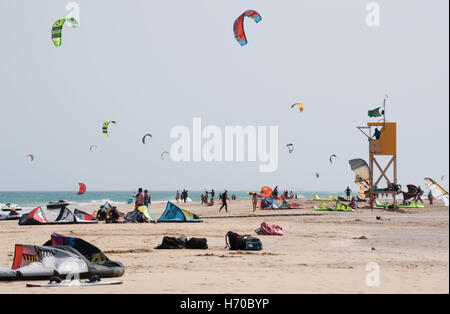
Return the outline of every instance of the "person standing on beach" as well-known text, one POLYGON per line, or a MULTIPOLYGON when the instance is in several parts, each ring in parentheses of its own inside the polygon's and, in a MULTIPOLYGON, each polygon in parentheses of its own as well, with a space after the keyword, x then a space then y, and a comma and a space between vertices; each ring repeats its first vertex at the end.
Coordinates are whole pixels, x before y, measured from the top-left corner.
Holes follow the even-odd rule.
POLYGON ((221 209, 225 207, 226 212, 228 212, 227 207, 227 202, 228 198, 227 193, 229 191, 225 190, 221 197, 222 205, 219 210, 220 213, 221 209))
POLYGON ((258 201, 256 193, 253 193, 252 198, 253 212, 255 212, 257 207, 257 203, 258 201))
POLYGON ((138 190, 138 194, 136 196, 135 208, 136 210, 139 206, 144 205, 144 196, 142 192, 142 188, 139 188, 138 190))
POLYGON ((374 204, 377 198, 377 195, 375 194, 374 193, 370 199, 369 204, 371 209, 374 209, 374 204))
POLYGON ((206 189, 205 191, 205 203, 208 204, 209 200, 209 193, 206 189))
POLYGON ((433 203, 433 199, 434 199, 431 189, 428 194, 428 196, 429 204, 432 205, 433 203))
POLYGON ((181 200, 182 202, 186 202, 186 191, 184 188, 181 194, 181 200))
POLYGON ((188 198, 188 190, 185 190, 185 195, 184 202, 185 204, 188 198))
POLYGON ((424 192, 421 188, 422 187, 418 186, 418 191, 416 196, 413 201, 417 203, 419 202, 424 203, 422 199, 421 200, 421 196, 425 193, 424 192))
POLYGON ((150 197, 148 193, 148 190, 144 190, 144 205, 147 206, 150 204, 150 197))
POLYGON ((349 201, 350 200, 351 190, 348 186, 345 191, 347 197, 347 201, 349 201))
POLYGON ((215 192, 213 188, 211 191, 211 200, 213 201, 215 196, 215 192))
POLYGON ((180 194, 178 189, 176 193, 176 198, 175 198, 177 203, 179 203, 180 198, 180 194))
POLYGON ((273 191, 272 194, 272 195, 274 198, 278 198, 278 186, 276 186, 273 191))

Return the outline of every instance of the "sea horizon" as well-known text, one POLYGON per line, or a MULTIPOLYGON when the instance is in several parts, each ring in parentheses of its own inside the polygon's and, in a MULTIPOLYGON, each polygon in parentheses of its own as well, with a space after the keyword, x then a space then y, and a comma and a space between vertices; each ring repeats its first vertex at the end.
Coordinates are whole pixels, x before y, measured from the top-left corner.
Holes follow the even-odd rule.
MULTIPOLYGON (((74 191, 0 191, 0 208, 9 203, 18 205, 25 209, 31 209, 38 206, 44 207, 50 202, 55 202, 61 200, 65 200, 72 206, 91 206, 96 207, 102 205, 107 202, 111 204, 125 204, 131 200, 135 201, 133 197, 137 190, 100 190, 98 191, 88 191, 81 195, 74 191)), ((151 202, 158 203, 170 201, 175 201, 176 190, 150 190, 151 202)), ((331 191, 321 191, 291 190, 299 199, 310 198, 316 193, 321 197, 326 197, 330 195, 336 196, 345 194, 343 192, 331 191)), ((230 200, 233 194, 236 196, 236 200, 251 200, 247 190, 227 190, 230 200)), ((188 201, 201 201, 201 196, 206 190, 188 190, 188 201)), ((223 192, 222 190, 215 190, 215 199, 218 200, 219 194, 223 192)))

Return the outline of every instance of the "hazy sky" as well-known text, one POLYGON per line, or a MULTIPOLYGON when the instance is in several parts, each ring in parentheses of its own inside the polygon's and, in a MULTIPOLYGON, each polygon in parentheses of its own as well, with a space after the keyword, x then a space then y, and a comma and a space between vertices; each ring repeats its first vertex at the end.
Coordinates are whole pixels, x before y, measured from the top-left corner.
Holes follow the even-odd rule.
POLYGON ((77 190, 79 182, 85 182, 90 190, 129 190, 141 186, 156 190, 186 188, 193 190, 206 188, 255 190, 263 185, 299 190, 343 190, 348 184, 356 191, 348 160, 354 158, 368 159, 368 140, 355 128, 368 122, 367 111, 381 105, 385 94, 389 95, 386 119, 398 122, 398 155, 400 184, 422 184, 424 176, 439 177, 446 174, 444 185, 448 187, 449 159, 449 2, 445 0, 380 0, 380 27, 366 27, 366 1, 360 0, 139 0, 80 0, 80 28, 74 29, 64 25, 61 48, 54 47, 50 34, 53 21, 66 16, 65 5, 71 1, 53 0, 0 0, 0 190, 77 190), (258 162, 200 162, 178 163, 160 159, 160 152, 169 149, 174 140, 169 137, 170 130, 177 125, 192 127, 192 117, 201 117, 203 125, 279 126, 279 166, 275 173, 259 173, 258 162), (244 21, 249 44, 241 48, 232 33, 234 20, 247 9, 257 10, 262 16, 262 22, 244 21), (111 127, 110 138, 102 134, 101 127, 105 120, 116 120, 119 124, 111 127), (302 114, 290 109, 291 104, 300 101, 306 106, 302 114), (154 136, 144 146, 140 140, 146 132, 154 136), (295 143, 294 154, 288 154, 286 143, 295 143), (338 157, 331 166, 328 160, 332 153, 338 157), (88 150, 93 143, 99 147, 93 153, 88 150), (29 152, 35 155, 34 163, 26 157, 29 152), (314 172, 320 172, 320 180, 315 179, 314 172))

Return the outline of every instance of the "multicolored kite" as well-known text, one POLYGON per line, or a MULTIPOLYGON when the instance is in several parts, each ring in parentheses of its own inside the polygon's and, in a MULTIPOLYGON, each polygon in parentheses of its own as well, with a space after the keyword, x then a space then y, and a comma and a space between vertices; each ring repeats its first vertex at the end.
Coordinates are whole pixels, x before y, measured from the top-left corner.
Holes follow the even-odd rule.
POLYGON ((112 121, 108 121, 104 123, 102 129, 103 131, 103 135, 104 133, 107 137, 108 135, 108 127, 110 123, 113 123, 114 125, 117 124, 116 121, 110 120, 112 121))
POLYGON ((51 33, 53 42, 56 47, 60 47, 61 46, 62 28, 66 21, 71 24, 73 28, 77 28, 79 26, 79 22, 73 17, 69 17, 71 18, 66 18, 60 19, 55 22, 54 23, 52 27, 52 31, 51 33))
POLYGON ((261 21, 261 16, 256 11, 252 10, 247 10, 236 19, 234 23, 233 29, 235 38, 239 42, 241 46, 243 46, 247 44, 247 39, 244 30, 244 18, 247 17, 252 19, 257 23, 261 21))
POLYGON ((169 156, 169 152, 165 151, 161 153, 161 158, 163 161, 165 156, 169 156))
POLYGON ((364 194, 369 190, 369 182, 370 178, 369 167, 365 160, 361 159, 353 159, 348 161, 351 168, 351 170, 355 173, 356 177, 355 180, 355 184, 359 186, 360 190, 358 194, 363 199, 367 198, 368 197, 364 194))
POLYGON ((150 134, 145 134, 142 138, 142 143, 145 144, 145 139, 147 136, 151 138, 152 138, 152 135, 150 134))
POLYGON ((86 185, 83 183, 78 183, 79 185, 79 192, 76 194, 80 195, 85 193, 86 191, 86 185))
POLYGON ((300 112, 303 112, 304 106, 303 108, 303 104, 299 103, 294 103, 296 104, 291 105, 291 109, 295 107, 296 106, 299 108, 300 112))
POLYGON ((292 153, 294 148, 293 146, 294 145, 290 143, 290 144, 285 145, 288 147, 289 153, 292 153))
POLYGON ((329 159, 330 163, 332 163, 332 159, 333 157, 336 158, 338 157, 334 154, 332 155, 331 155, 329 159))

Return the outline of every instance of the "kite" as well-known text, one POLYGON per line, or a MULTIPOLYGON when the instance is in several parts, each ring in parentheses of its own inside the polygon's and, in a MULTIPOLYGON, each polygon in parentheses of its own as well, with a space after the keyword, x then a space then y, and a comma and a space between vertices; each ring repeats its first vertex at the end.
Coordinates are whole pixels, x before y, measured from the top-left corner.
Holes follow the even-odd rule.
POLYGON ((103 133, 104 134, 107 136, 108 136, 108 127, 110 123, 113 123, 114 125, 117 124, 116 121, 110 120, 112 121, 108 121, 103 124, 103 129, 102 127, 103 133))
POLYGON ((303 112, 304 106, 303 108, 303 104, 299 103, 294 103, 296 104, 291 105, 291 109, 295 107, 296 106, 299 108, 300 112, 303 112))
POLYGON ((142 138, 142 143, 145 144, 145 139, 147 136, 151 138, 153 136, 150 134, 145 134, 142 138))
POLYGON ((349 163, 352 171, 356 174, 355 183, 357 185, 360 187, 359 195, 362 199, 366 199, 365 194, 369 189, 369 182, 370 178, 369 169, 368 165, 365 160, 361 159, 351 159, 353 160, 349 160, 349 163))
POLYGON ((434 180, 432 178, 426 177, 425 179, 424 177, 426 187, 430 190, 434 198, 438 199, 442 199, 445 205, 445 206, 449 206, 449 192, 446 190, 434 180))
POLYGON ((56 47, 60 47, 61 46, 62 28, 66 21, 71 24, 73 28, 77 28, 79 26, 79 22, 73 17, 69 17, 71 18, 66 18, 60 19, 55 22, 54 23, 52 27, 52 31, 51 33, 53 42, 56 47))
POLYGON ((99 147, 96 145, 91 145, 90 147, 90 151, 92 151, 94 147, 97 148, 99 147))
POLYGON ((315 174, 316 178, 319 178, 319 173, 316 172, 315 174))
POLYGON ((442 175, 441 177, 441 181, 444 181, 445 175, 442 175))
POLYGON ((165 151, 161 153, 161 159, 164 160, 165 155, 169 156, 169 152, 165 151))
POLYGON ((78 183, 79 185, 79 190, 78 195, 84 194, 86 191, 86 185, 83 183, 78 183))
POLYGON ((294 148, 293 145, 294 144, 287 144, 286 146, 288 147, 289 151, 289 153, 292 153, 294 148))
POLYGON ((32 154, 28 154, 27 157, 30 157, 30 160, 33 161, 34 161, 34 156, 32 154))
POLYGON ((252 19, 257 23, 261 21, 261 16, 256 11, 252 10, 247 10, 236 19, 234 23, 233 29, 235 38, 239 42, 241 46, 243 46, 247 44, 247 38, 244 31, 244 18, 247 17, 252 19))
POLYGON ((331 155, 329 159, 330 161, 330 163, 332 163, 332 159, 333 157, 337 158, 338 157, 334 154, 332 155, 331 155))

